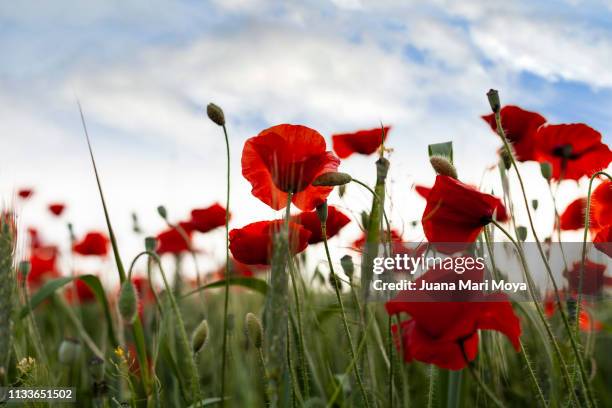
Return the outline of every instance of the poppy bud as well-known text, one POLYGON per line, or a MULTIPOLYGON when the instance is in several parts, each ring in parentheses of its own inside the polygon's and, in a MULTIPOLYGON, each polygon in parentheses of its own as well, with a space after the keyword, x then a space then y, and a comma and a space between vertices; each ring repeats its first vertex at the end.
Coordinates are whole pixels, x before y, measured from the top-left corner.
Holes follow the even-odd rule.
POLYGON ((74 363, 78 358, 80 354, 81 349, 81 345, 76 339, 70 338, 65 338, 60 345, 58 353, 58 359, 61 364, 69 365, 74 363))
POLYGON ((31 265, 29 261, 21 261, 18 266, 18 269, 21 274, 22 278, 25 280, 31 269, 31 265))
POLYGON ((138 234, 142 232, 137 214, 134 212, 133 211, 131 215, 132 219, 132 231, 138 234))
POLYGON ((322 224, 327 222, 328 216, 328 208, 327 201, 324 201, 324 202, 316 207, 316 211, 319 219, 322 224))
POLYGON ((487 97, 489 101, 490 106, 493 112, 493 113, 497 113, 500 111, 501 105, 499 94, 497 90, 491 89, 487 92, 487 97))
POLYGON ((341 199, 345 194, 346 192, 346 184, 343 184, 338 187, 338 194, 341 199))
POLYGON ((361 214, 361 221, 363 229, 367 229, 369 224, 369 213, 366 211, 362 211, 361 214))
POLYGON ((76 236, 74 232, 73 224, 72 223, 68 223, 67 226, 69 233, 69 234, 71 241, 76 241, 76 236))
POLYGON ((161 205, 157 207, 157 211, 160 216, 165 220, 167 219, 167 211, 165 207, 161 205))
POLYGON ((263 343, 263 328, 260 321, 255 314, 248 312, 245 318, 245 322, 247 331, 248 338, 255 348, 260 349, 263 343))
POLYGON ((329 282, 333 289, 338 289, 336 290, 342 291, 342 282, 334 273, 330 273, 329 276, 329 282))
POLYGON ((526 227, 522 226, 517 226, 517 231, 516 229, 518 239, 522 242, 523 242, 526 240, 528 231, 526 227))
POLYGON ((192 349, 194 353, 198 353, 203 349, 207 342, 209 335, 209 327, 206 319, 201 321, 201 322, 194 331, 192 335, 192 349))
POLYGON ((386 179, 390 164, 389 160, 383 157, 381 157, 376 161, 377 179, 377 183, 383 183, 386 179))
POLYGON ((315 179, 312 183, 313 186, 342 186, 352 181, 352 177, 349 174, 341 172, 328 172, 322 174, 315 179))
POLYGON ((532 206, 534 210, 537 210, 539 205, 539 203, 537 199, 533 199, 532 202, 532 206))
POLYGON ((134 322, 136 318, 137 309, 138 301, 138 295, 135 287, 131 280, 125 280, 121 287, 119 297, 118 305, 119 311, 121 316, 125 322, 130 324, 134 322))
POLYGON ((430 156, 430 162, 433 168, 437 174, 442 175, 448 176, 452 178, 457 179, 457 172, 455 167, 450 162, 446 157, 440 156, 430 156))
POLYGON ((223 110, 220 107, 213 103, 209 103, 206 110, 209 118, 212 121, 216 124, 220 126, 224 126, 225 124, 225 119, 223 110))
POLYGON ((344 272, 351 279, 354 273, 354 264, 351 256, 349 255, 344 255, 341 259, 341 265, 344 272))
POLYGON ((504 149, 500 151, 500 156, 505 169, 508 170, 511 168, 512 162, 510 155, 506 149, 504 149))
POLYGON ((157 246, 157 239, 154 237, 146 237, 144 243, 145 241, 145 247, 146 251, 150 252, 154 252, 156 250, 157 246))
POLYGON ((548 162, 542 162, 544 163, 540 163, 540 170, 542 175, 546 180, 550 180, 550 179, 552 175, 552 167, 550 163, 548 162))

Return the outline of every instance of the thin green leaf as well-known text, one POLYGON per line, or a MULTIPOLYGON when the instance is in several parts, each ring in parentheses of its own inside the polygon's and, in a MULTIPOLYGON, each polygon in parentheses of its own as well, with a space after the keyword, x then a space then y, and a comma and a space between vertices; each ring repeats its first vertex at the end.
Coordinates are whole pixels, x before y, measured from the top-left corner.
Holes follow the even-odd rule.
MULTIPOLYGON (((261 294, 265 296, 268 291, 268 284, 263 280, 255 278, 249 277, 237 277, 235 278, 231 278, 228 280, 230 285, 241 286, 252 290, 261 294)), ((224 287, 225 283, 227 282, 223 279, 208 284, 189 292, 182 296, 184 298, 188 297, 199 292, 200 291, 209 289, 220 288, 224 287)))

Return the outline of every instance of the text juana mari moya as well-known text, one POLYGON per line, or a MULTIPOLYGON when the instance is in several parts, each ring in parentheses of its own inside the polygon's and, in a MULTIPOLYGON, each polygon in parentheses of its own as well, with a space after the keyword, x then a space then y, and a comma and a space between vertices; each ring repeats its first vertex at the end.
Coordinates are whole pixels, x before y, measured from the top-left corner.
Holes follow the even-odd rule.
MULTIPOLYGON (((434 256, 430 257, 421 256, 417 257, 406 254, 397 254, 393 257, 375 257, 373 265, 373 273, 379 275, 387 271, 404 272, 413 275, 418 269, 429 270, 433 268, 440 270, 452 271, 459 275, 472 270, 484 270, 485 266, 484 257, 453 257, 443 258, 434 256)), ((422 279, 418 282, 404 279, 396 282, 387 282, 380 279, 374 279, 372 283, 374 290, 383 291, 390 290, 394 291, 404 290, 451 291, 456 290, 489 291, 501 290, 514 292, 527 291, 527 286, 525 282, 510 282, 503 280, 491 280, 475 281, 468 279, 447 282, 439 281, 432 282, 422 279)))

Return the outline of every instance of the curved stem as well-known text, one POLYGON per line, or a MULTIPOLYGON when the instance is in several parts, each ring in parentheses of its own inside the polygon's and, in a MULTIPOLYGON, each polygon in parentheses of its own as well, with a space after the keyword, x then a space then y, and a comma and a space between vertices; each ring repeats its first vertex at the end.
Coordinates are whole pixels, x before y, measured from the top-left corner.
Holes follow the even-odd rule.
POLYGON ((223 129, 226 148, 226 158, 227 162, 226 173, 226 180, 227 184, 226 189, 226 206, 225 229, 225 247, 226 251, 225 268, 224 304, 223 325, 222 363, 221 376, 221 397, 223 401, 222 405, 225 406, 225 379, 227 347, 228 326, 229 292, 229 227, 230 205, 230 150, 228 134, 225 124, 222 127, 223 129))
POLYGON ((530 226, 541 258, 553 286, 556 304, 563 321, 564 327, 568 334, 573 352, 578 363, 583 387, 590 406, 595 406, 594 399, 588 381, 588 377, 582 356, 578 348, 577 342, 564 309, 557 285, 549 263, 543 249, 537 234, 530 209, 523 180, 511 148, 505 134, 501 121, 501 116, 498 109, 495 113, 495 118, 497 131, 503 142, 505 150, 510 158, 519 182, 530 226))
MULTIPOLYGON (((327 240, 327 231, 325 222, 321 222, 321 229, 326 255, 333 281, 333 285, 337 299, 340 308, 343 325, 349 344, 349 350, 351 358, 354 362, 356 356, 352 338, 350 331, 342 298, 336 279, 337 279, 334 269, 327 240)), ((366 391, 358 368, 354 371, 361 394, 366 407, 369 407, 369 404, 366 391)))
POLYGON ((582 243, 581 260, 581 267, 579 280, 578 297, 576 307, 576 318, 575 325, 576 335, 579 335, 579 323, 581 296, 583 281, 584 270, 586 261, 586 246, 590 224, 590 212, 591 206, 592 186, 594 179, 598 176, 605 176, 612 182, 612 177, 607 173, 603 171, 597 172, 590 178, 586 204, 585 215, 584 230, 582 243))

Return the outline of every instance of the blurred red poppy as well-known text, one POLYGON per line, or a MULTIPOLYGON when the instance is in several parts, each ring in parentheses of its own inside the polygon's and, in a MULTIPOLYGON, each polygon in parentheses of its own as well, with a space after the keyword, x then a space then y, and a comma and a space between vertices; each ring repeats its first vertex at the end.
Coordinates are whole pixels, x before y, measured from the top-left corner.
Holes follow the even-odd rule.
POLYGON ((584 176, 591 177, 594 173, 607 167, 612 160, 612 151, 601 141, 602 137, 600 133, 585 124, 579 123, 577 124, 568 124, 548 125, 540 127, 535 136, 537 143, 535 151, 536 160, 540 162, 549 162, 552 166, 552 178, 556 180, 565 179, 578 180, 584 176))
POLYGON ((50 211, 54 216, 59 217, 64 212, 65 208, 65 204, 61 203, 52 203, 48 205, 49 212, 50 211))
POLYGON ((466 246, 460 243, 468 244, 474 242, 484 227, 495 218, 502 223, 508 220, 508 216, 504 206, 499 198, 479 191, 451 177, 438 175, 436 181, 427 198, 427 204, 422 219, 422 223, 425 235, 429 242, 436 244, 438 250, 449 253, 459 250, 466 246), (457 243, 457 245, 442 245, 438 243, 457 243))
MULTIPOLYGON (((534 150, 535 146, 534 136, 538 128, 544 124, 546 120, 543 116, 535 112, 527 111, 517 106, 509 105, 502 108, 500 112, 502 126, 505 132, 506 137, 513 147, 516 159, 522 161, 535 160, 534 150)), ((494 132, 498 132, 494 114, 481 116, 489 125, 494 132)))
POLYGON ((354 153, 369 155, 376 152, 386 138, 391 127, 387 126, 382 129, 380 128, 376 128, 368 130, 360 130, 356 132, 339 134, 332 135, 333 150, 337 154, 339 158, 343 159, 348 157, 354 153))
MULTIPOLYGON (((231 230, 229 236, 230 243, 229 247, 234 258, 238 261, 248 265, 268 265, 272 257, 273 241, 274 235, 280 232, 284 227, 284 220, 276 220, 272 221, 262 221, 249 224, 242 228, 231 230)), ((311 233, 306 229, 300 225, 293 222, 289 222, 289 236, 291 253, 296 254, 303 251, 308 245, 308 240, 311 233)))
POLYGON ((336 171, 341 161, 331 152, 326 150, 325 139, 316 131, 305 126, 284 124, 272 127, 247 140, 242 153, 242 173, 252 186, 252 194, 256 197, 276 210, 286 207, 288 191, 293 193, 292 202, 300 209, 306 211, 312 210, 324 201, 331 191, 333 187, 315 187, 311 185, 315 178, 324 173, 336 171))
MULTIPOLYGON (((390 315, 404 313, 410 314, 410 319, 402 321, 399 326, 393 325, 393 331, 397 336, 396 344, 402 348, 405 363, 415 360, 436 365, 444 369, 459 370, 475 359, 478 352, 479 330, 496 330, 507 336, 516 350, 520 352, 520 341, 521 329, 520 322, 505 294, 463 290, 449 291, 425 290, 421 291, 407 290, 401 292, 384 306, 390 315)), ((416 288, 420 288, 423 281, 431 283, 453 282, 457 286, 460 281, 482 282, 484 275, 484 269, 473 262, 474 267, 459 274, 455 270, 442 267, 431 269, 416 280, 416 288)))
POLYGON ((591 229, 597 230, 612 225, 612 181, 608 180, 605 180, 594 189, 591 196, 591 214, 590 223, 591 229))
MULTIPOLYGON (((581 331, 585 332, 598 331, 604 327, 600 321, 594 320, 589 312, 587 303, 584 300, 580 309, 579 322, 579 327, 581 331)), ((555 314, 556 308, 555 298, 553 294, 550 293, 545 296, 544 302, 544 308, 545 314, 548 318, 552 318, 555 314)))
POLYGON ((72 303, 87 303, 95 301, 95 294, 85 282, 82 279, 78 278, 73 281, 73 283, 66 293, 67 300, 72 303))
POLYGON ((166 254, 173 254, 177 255, 183 252, 186 252, 190 250, 191 238, 193 230, 193 226, 191 222, 180 222, 179 225, 180 229, 176 227, 169 228, 163 231, 156 236, 157 242, 157 247, 156 252, 161 255, 166 254))
POLYGON ((23 188, 19 190, 18 191, 17 193, 20 198, 25 200, 31 198, 31 197, 34 193, 34 190, 30 188, 23 188))
POLYGON ((86 256, 105 256, 108 254, 109 246, 110 241, 105 234, 100 232, 93 231, 87 233, 81 241, 74 243, 73 247, 73 251, 81 255, 86 256))
POLYGON ((582 289, 580 293, 586 295, 597 295, 601 293, 604 286, 610 284, 610 278, 605 277, 605 272, 608 267, 604 264, 598 264, 587 259, 584 266, 584 270, 582 270, 582 264, 580 261, 573 263, 572 268, 563 272, 564 275, 568 281, 569 288, 572 293, 578 293, 580 290, 580 280, 582 274, 582 289))
POLYGON ((59 277, 60 275, 57 265, 57 258, 59 254, 57 247, 53 246, 40 246, 42 247, 32 248, 29 260, 30 266, 30 270, 27 276, 27 283, 31 290, 35 290, 44 284, 47 280, 59 277))
POLYGON ((575 230, 584 228, 585 215, 586 205, 586 198, 578 198, 570 203, 563 212, 560 216, 560 228, 563 230, 575 230))
POLYGON ((594 246, 600 251, 612 258, 612 226, 608 226, 603 229, 599 231, 593 240, 594 246))
POLYGON ((218 227, 224 226, 226 219, 226 210, 220 204, 216 203, 206 208, 200 209, 195 209, 191 211, 191 220, 189 221, 195 231, 205 233, 218 227))
MULTIPOLYGON (((311 244, 315 244, 323 241, 323 238, 321 230, 321 223, 316 211, 311 211, 309 212, 303 212, 291 218, 292 221, 303 226, 305 228, 311 233, 308 243, 311 244)), ((328 217, 326 222, 327 236, 328 239, 334 236, 345 226, 350 222, 350 218, 333 206, 328 206, 328 217)))

